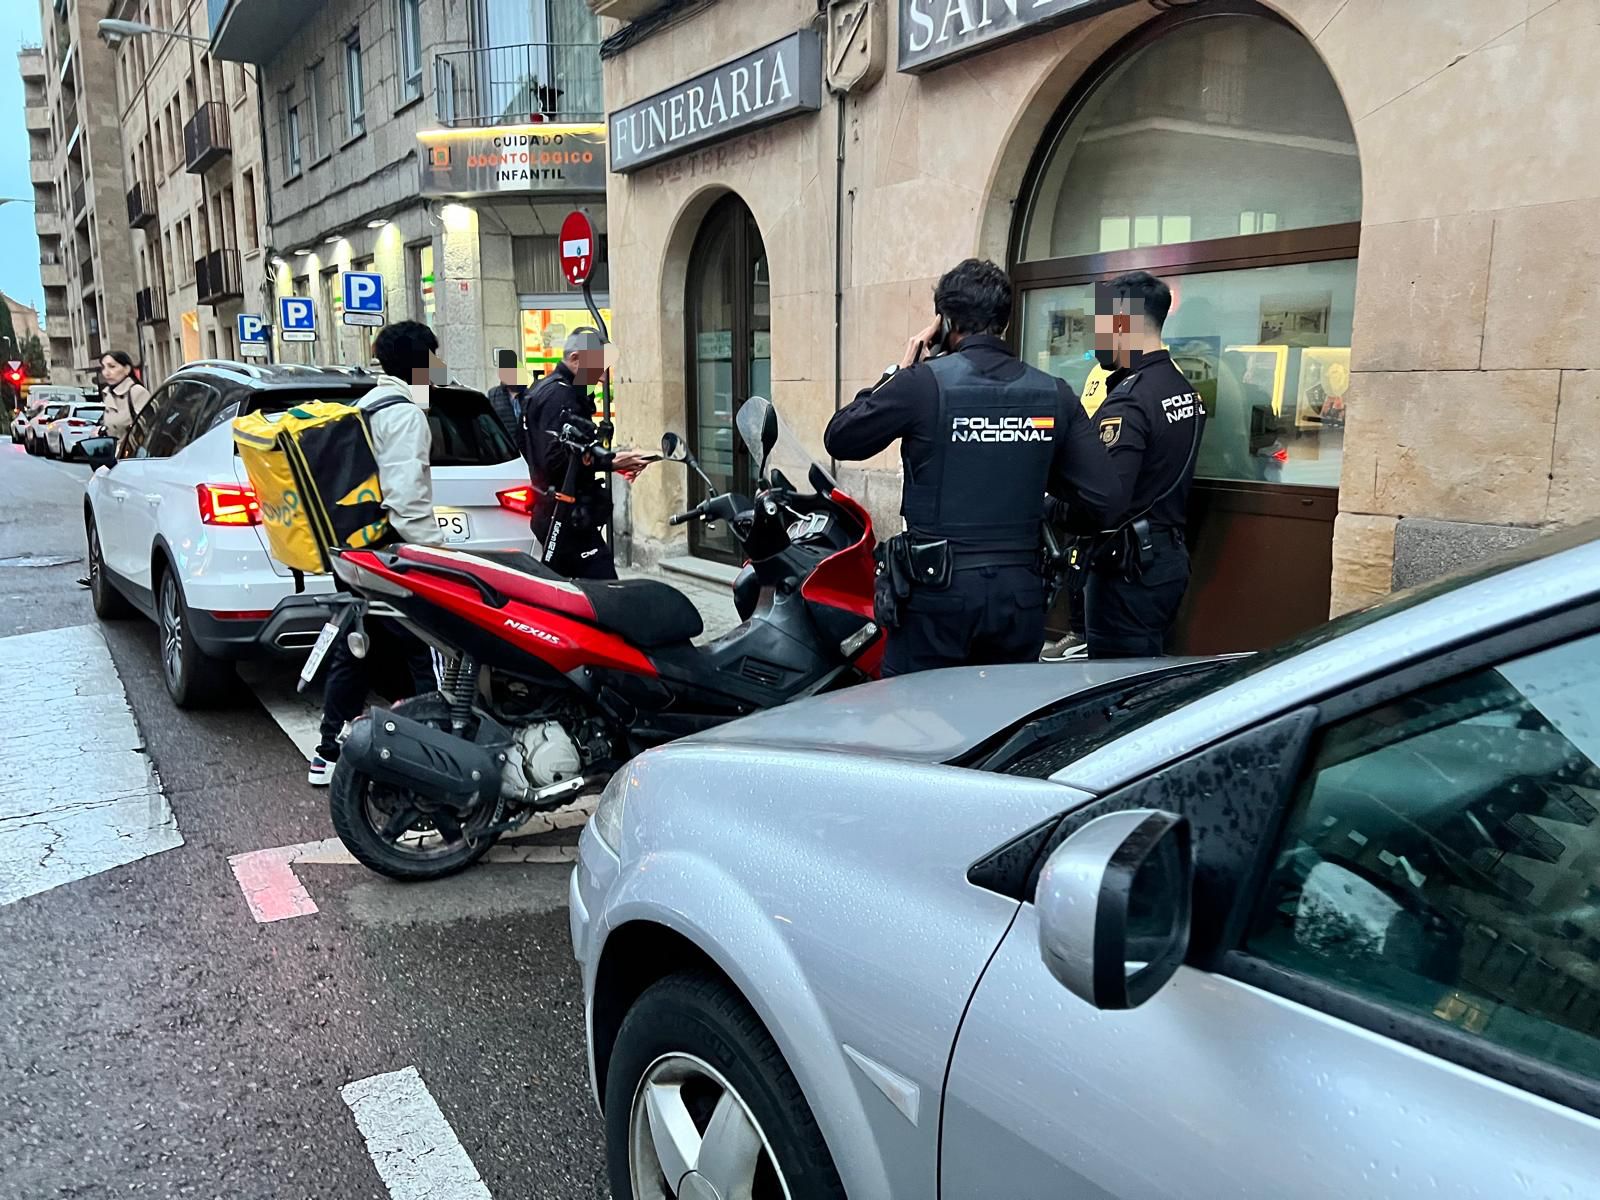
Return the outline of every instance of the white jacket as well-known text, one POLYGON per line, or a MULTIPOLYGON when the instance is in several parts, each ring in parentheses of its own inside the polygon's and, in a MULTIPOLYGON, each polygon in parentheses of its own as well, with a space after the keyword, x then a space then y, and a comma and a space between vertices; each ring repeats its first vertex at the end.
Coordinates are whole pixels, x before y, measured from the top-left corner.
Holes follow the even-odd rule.
POLYGON ((367 416, 372 435, 384 507, 388 510, 392 529, 405 543, 444 546, 445 538, 434 516, 430 465, 431 435, 425 410, 414 402, 410 386, 394 376, 379 375, 376 386, 357 401, 357 407, 367 411, 381 401, 398 397, 405 399, 405 404, 395 404, 367 416))

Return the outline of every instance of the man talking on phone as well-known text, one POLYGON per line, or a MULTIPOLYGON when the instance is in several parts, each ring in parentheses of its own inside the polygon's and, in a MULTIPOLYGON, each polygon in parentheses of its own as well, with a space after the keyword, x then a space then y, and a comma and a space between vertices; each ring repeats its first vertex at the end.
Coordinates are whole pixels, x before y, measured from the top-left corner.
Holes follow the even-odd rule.
POLYGON ((1012 286, 1005 272, 994 263, 970 258, 944 274, 934 292, 936 320, 910 340, 899 362, 833 417, 823 438, 830 454, 839 460, 868 460, 899 440, 904 477, 901 510, 907 529, 879 547, 878 621, 888 632, 883 673, 901 674, 947 666, 1034 661, 1044 641, 1046 586, 1041 570, 1041 528, 1047 493, 1068 502, 1078 517, 1103 522, 1116 483, 1110 460, 1071 385, 1021 362, 1002 339, 1012 314, 1012 286))

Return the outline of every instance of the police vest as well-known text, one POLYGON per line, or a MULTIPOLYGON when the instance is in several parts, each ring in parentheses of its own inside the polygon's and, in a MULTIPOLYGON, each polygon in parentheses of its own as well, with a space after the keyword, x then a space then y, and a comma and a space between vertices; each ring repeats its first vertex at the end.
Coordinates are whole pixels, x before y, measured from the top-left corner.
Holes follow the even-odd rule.
POLYGON ((901 511, 913 535, 922 540, 948 539, 967 566, 1033 562, 1039 550, 1044 500, 1053 454, 1059 395, 1056 379, 1028 366, 1017 380, 1006 383, 981 375, 964 355, 956 353, 928 362, 938 386, 939 412, 931 460, 917 480, 904 483, 901 511))

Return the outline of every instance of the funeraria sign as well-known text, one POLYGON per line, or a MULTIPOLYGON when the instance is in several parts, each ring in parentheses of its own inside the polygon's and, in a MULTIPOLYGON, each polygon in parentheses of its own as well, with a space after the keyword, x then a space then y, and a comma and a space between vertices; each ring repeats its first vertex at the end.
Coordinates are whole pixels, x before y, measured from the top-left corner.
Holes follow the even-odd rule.
POLYGON ((1122 6, 1131 0, 899 0, 899 69, 904 72, 919 72, 1021 35, 1037 27, 1062 24, 1122 6))
POLYGON ((608 116, 610 169, 619 173, 629 172, 664 158, 821 106, 821 48, 818 34, 805 29, 608 116))

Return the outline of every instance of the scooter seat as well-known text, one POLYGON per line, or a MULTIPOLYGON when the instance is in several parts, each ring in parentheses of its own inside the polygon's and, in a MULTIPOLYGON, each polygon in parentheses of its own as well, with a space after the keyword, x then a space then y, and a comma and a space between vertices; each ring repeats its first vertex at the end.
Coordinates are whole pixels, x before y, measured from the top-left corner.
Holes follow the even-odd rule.
MULTIPOLYGON (((660 581, 637 579, 614 581, 571 580, 558 574, 528 554, 518 551, 478 552, 479 557, 539 580, 563 583, 580 591, 589 604, 594 624, 615 633, 638 647, 653 648, 689 641, 703 632, 703 621, 697 608, 682 592, 660 581)), ((548 605, 551 593, 534 585, 530 593, 517 598, 548 605)), ((496 583, 503 590, 516 593, 518 589, 506 587, 503 580, 496 583)))

